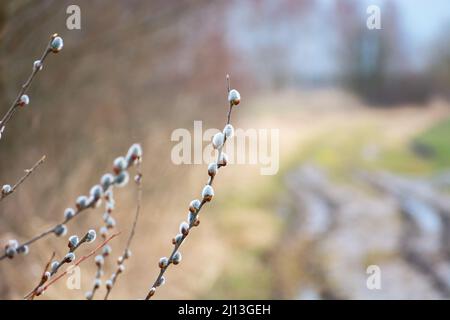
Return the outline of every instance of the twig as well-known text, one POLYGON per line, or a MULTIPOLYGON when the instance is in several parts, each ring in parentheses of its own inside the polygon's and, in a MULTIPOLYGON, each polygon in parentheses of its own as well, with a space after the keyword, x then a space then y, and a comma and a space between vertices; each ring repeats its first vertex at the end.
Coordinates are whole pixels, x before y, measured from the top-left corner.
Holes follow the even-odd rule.
MULTIPOLYGON (((126 157, 119 157, 115 159, 113 167, 114 175, 108 173, 108 174, 103 175, 102 179, 102 185, 94 185, 91 189, 91 193, 90 197, 82 196, 78 197, 76 204, 77 209, 75 210, 70 208, 66 209, 71 211, 71 215, 66 215, 62 222, 48 229, 20 245, 18 244, 14 244, 13 250, 9 250, 10 254, 9 256, 6 249, 4 254, 0 256, 0 261, 8 257, 13 259, 15 253, 28 252, 28 246, 37 241, 53 233, 58 236, 64 235, 67 231, 66 224, 83 212, 91 208, 95 208, 100 203, 102 194, 109 188, 113 186, 122 186, 128 183, 129 177, 127 170, 132 166, 138 164, 130 150, 136 150, 135 143, 130 149, 126 157), (108 183, 103 182, 105 177, 108 178, 108 183)), ((15 240, 11 242, 18 243, 15 240)), ((141 151, 140 146, 138 151, 141 151)))
MULTIPOLYGON (((32 173, 38 167, 45 161, 46 157, 45 154, 41 159, 36 162, 30 169, 26 169, 24 174, 15 184, 8 192, 3 191, 0 196, 0 201, 2 200, 13 193, 32 173)), ((3 185, 3 190, 4 190, 7 185, 3 185)))
POLYGON ((69 272, 70 267, 75 267, 79 265, 84 261, 92 256, 99 250, 107 244, 107 243, 120 234, 120 232, 112 235, 104 241, 92 251, 87 255, 83 256, 79 259, 72 265, 63 272, 56 277, 54 278, 45 285, 41 285, 37 287, 37 289, 32 292, 25 297, 25 299, 29 298, 29 299, 35 296, 38 296, 45 292, 50 286, 63 277, 69 272))
POLYGON ((30 300, 34 299, 33 291, 34 292, 36 292, 40 286, 41 286, 47 281, 48 277, 48 270, 52 261, 55 256, 55 252, 53 252, 50 258, 45 266, 43 273, 42 273, 40 281, 38 285, 23 298, 26 299, 30 299, 30 300))
POLYGON ((113 273, 106 286, 107 291, 103 300, 107 300, 117 280, 117 278, 125 269, 125 260, 129 259, 131 255, 130 246, 135 234, 137 224, 140 212, 142 196, 142 174, 140 173, 140 169, 138 166, 137 170, 137 174, 135 178, 135 181, 137 185, 137 202, 135 214, 132 227, 128 238, 126 246, 122 254, 118 259, 118 266, 115 273, 113 273))
POLYGON ((32 71, 26 82, 22 85, 16 98, 13 102, 11 106, 3 117, 0 121, 0 139, 3 132, 7 124, 17 110, 18 107, 28 104, 28 96, 26 96, 27 102, 21 100, 25 95, 37 73, 41 70, 44 62, 46 58, 50 52, 58 52, 62 49, 63 43, 61 38, 56 34, 52 35, 52 36, 39 60, 35 61, 32 71), (57 43, 54 42, 57 37, 57 43))
POLYGON ((202 198, 201 202, 198 200, 192 200, 190 207, 189 223, 182 222, 180 226, 180 233, 172 241, 174 247, 169 257, 170 258, 162 257, 159 262, 160 271, 150 290, 146 295, 145 300, 149 300, 156 292, 156 288, 165 283, 164 275, 170 264, 178 264, 181 260, 181 255, 178 250, 186 238, 193 227, 198 226, 200 222, 198 216, 204 204, 210 201, 214 195, 214 192, 212 188, 213 181, 218 169, 219 169, 227 164, 227 156, 222 152, 227 139, 232 136, 234 130, 230 123, 233 106, 240 104, 240 94, 235 89, 231 90, 229 77, 227 74, 227 87, 229 104, 229 108, 227 116, 227 122, 223 133, 216 134, 213 139, 213 147, 218 150, 217 160, 208 166, 208 173, 210 177, 202 193, 202 198))
MULTIPOLYGON (((112 188, 106 190, 104 194, 105 202, 105 212, 103 216, 104 226, 100 228, 100 234, 103 239, 107 238, 108 230, 114 228, 116 224, 114 219, 111 215, 115 206, 115 202, 113 198, 113 191, 112 188)), ((103 277, 105 260, 110 254, 111 250, 105 247, 101 255, 96 256, 95 261, 97 268, 93 284, 92 290, 85 293, 86 299, 91 300, 94 298, 95 294, 100 287, 102 282, 101 279, 103 277)), ((138 185, 138 192, 141 179, 140 167, 142 160, 142 149, 139 144, 135 143, 128 150, 127 155, 128 163, 133 163, 136 168, 136 175, 134 180, 138 185)), ((115 281, 116 275, 124 270, 125 266, 121 265, 123 261, 131 256, 131 252, 128 248, 134 235, 134 230, 137 223, 137 216, 135 216, 132 229, 129 237, 127 241, 127 248, 123 256, 118 259, 119 268, 118 269, 118 273, 112 275, 112 280, 106 280, 106 286, 108 291, 115 281)), ((140 197, 138 201, 140 208, 140 197)), ((140 213, 137 210, 137 215, 140 213)))

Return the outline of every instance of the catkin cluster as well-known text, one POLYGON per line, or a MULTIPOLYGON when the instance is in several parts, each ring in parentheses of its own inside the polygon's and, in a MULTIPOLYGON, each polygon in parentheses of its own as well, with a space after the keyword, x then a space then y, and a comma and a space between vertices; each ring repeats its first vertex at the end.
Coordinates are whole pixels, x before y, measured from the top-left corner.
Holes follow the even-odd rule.
MULTIPOLYGON (((93 186, 90 190, 89 195, 80 195, 75 202, 75 208, 69 207, 64 210, 64 218, 62 222, 49 229, 20 245, 17 240, 9 240, 5 248, 5 252, 0 258, 1 260, 7 257, 11 259, 18 254, 27 254, 29 251, 29 245, 49 235, 53 234, 59 237, 64 235, 68 232, 67 224, 85 210, 99 207, 102 202, 102 198, 107 197, 111 194, 111 190, 115 187, 123 187, 129 182, 129 174, 128 169, 133 166, 137 166, 141 162, 142 150, 139 144, 133 144, 125 157, 119 157, 114 160, 112 173, 108 173, 102 176, 100 183, 93 186)), ((115 221, 108 212, 104 217, 108 226, 114 227, 115 221)), ((107 208, 113 207, 111 200, 106 200, 107 208)), ((100 233, 104 233, 103 229, 100 233)))
POLYGON ((53 34, 51 37, 49 42, 40 59, 34 61, 32 67, 32 71, 26 82, 22 86, 16 98, 13 102, 11 106, 3 117, 0 121, 0 141, 5 130, 6 125, 15 113, 18 108, 22 108, 30 104, 30 98, 26 93, 30 86, 37 73, 43 69, 44 60, 45 60, 49 53, 57 53, 61 51, 64 45, 63 40, 58 34, 53 34))
MULTIPOLYGON (((126 157, 119 157, 115 159, 113 170, 114 174, 118 175, 122 175, 130 165, 135 165, 137 173, 134 178, 135 183, 140 185, 142 176, 139 170, 140 163, 142 162, 142 147, 138 144, 133 144, 129 149, 126 157)), ((112 215, 115 206, 113 185, 112 187, 111 183, 104 193, 105 205, 105 211, 103 214, 103 220, 104 224, 100 229, 100 235, 104 240, 107 238, 109 231, 114 229, 116 225, 116 222, 112 215)), ((110 256, 112 250, 110 246, 106 245, 103 249, 101 254, 95 257, 95 263, 97 268, 92 289, 84 294, 87 300, 92 300, 97 290, 101 287, 102 283, 101 279, 104 273, 105 260, 110 256)), ((122 262, 132 256, 127 244, 127 247, 123 255, 118 258, 118 269, 105 283, 108 294, 113 286, 118 275, 126 269, 122 262)), ((103 176, 102 181, 111 180, 107 174, 103 176)), ((128 174, 121 182, 126 184, 129 179, 128 174)), ((131 234, 134 234, 135 223, 134 222, 131 234)))
POLYGON ((169 257, 161 257, 158 263, 160 270, 159 274, 147 294, 146 300, 150 299, 156 292, 157 288, 165 284, 165 279, 164 275, 170 264, 177 265, 181 262, 182 256, 179 248, 190 232, 193 228, 199 226, 200 222, 199 218, 200 210, 204 205, 212 200, 214 196, 213 181, 220 168, 226 166, 228 162, 228 156, 223 152, 223 148, 227 140, 232 138, 234 133, 234 127, 230 124, 232 108, 239 104, 241 99, 238 91, 234 89, 230 90, 229 85, 229 78, 227 75, 228 85, 228 95, 229 109, 227 118, 227 122, 222 132, 217 133, 212 140, 212 145, 217 152, 217 157, 216 161, 209 164, 207 171, 209 178, 201 193, 201 199, 195 199, 190 202, 187 220, 180 223, 179 228, 179 233, 171 240, 174 247, 169 257))
POLYGON ((89 230, 81 239, 76 235, 72 235, 68 240, 68 251, 66 255, 60 260, 55 260, 51 262, 48 268, 46 268, 42 275, 38 285, 25 297, 31 299, 44 293, 46 284, 58 271, 63 265, 72 263, 76 259, 75 252, 82 244, 86 243, 90 243, 94 242, 96 238, 96 234, 95 230, 89 230))

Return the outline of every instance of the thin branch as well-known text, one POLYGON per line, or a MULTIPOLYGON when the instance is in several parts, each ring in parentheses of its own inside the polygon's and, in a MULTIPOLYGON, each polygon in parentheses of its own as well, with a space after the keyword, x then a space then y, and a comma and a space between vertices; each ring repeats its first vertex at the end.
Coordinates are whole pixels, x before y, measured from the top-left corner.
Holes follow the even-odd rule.
POLYGON ((13 102, 11 106, 5 114, 0 121, 0 137, 1 139, 1 134, 9 121, 17 110, 17 108, 21 105, 20 102, 21 98, 27 91, 36 75, 41 69, 44 62, 49 53, 53 51, 56 52, 52 48, 52 42, 57 36, 57 34, 52 35, 52 36, 39 60, 41 66, 33 67, 32 71, 26 82, 22 85, 16 98, 13 102))
MULTIPOLYGON (((27 241, 19 245, 15 248, 17 252, 22 252, 26 251, 27 247, 33 243, 51 234, 61 235, 62 234, 57 232, 62 228, 66 228, 66 224, 72 220, 80 214, 88 209, 96 207, 99 202, 100 198, 95 198, 90 196, 82 206, 77 205, 77 209, 72 215, 66 216, 62 222, 53 226, 27 241)), ((128 173, 127 171, 131 166, 136 165, 136 158, 133 158, 134 154, 130 153, 130 150, 136 150, 135 144, 130 148, 129 153, 130 159, 125 159, 125 157, 119 157, 114 161, 120 160, 117 165, 121 165, 120 171, 116 166, 116 162, 114 165, 115 176, 113 176, 113 180, 110 184, 111 188, 113 186, 124 184, 128 182, 128 173)), ((8 257, 6 253, 0 256, 0 261, 8 257)), ((138 151, 141 152, 140 145, 138 151)))
POLYGON ((45 154, 41 159, 36 162, 30 169, 26 169, 25 172, 25 173, 15 184, 11 189, 10 191, 6 193, 4 192, 1 193, 0 197, 0 201, 2 200, 13 193, 28 177, 32 174, 34 170, 38 167, 45 161, 46 157, 45 154))
MULTIPOLYGON (((168 268, 174 261, 175 255, 177 254, 178 250, 194 226, 198 226, 199 221, 197 218, 201 210, 206 202, 211 201, 203 198, 199 206, 193 214, 193 218, 189 222, 189 227, 187 231, 183 234, 179 240, 174 239, 173 241, 174 247, 165 265, 160 263, 160 271, 158 275, 151 288, 147 294, 144 300, 148 300, 156 293, 156 288, 163 284, 165 280, 163 277, 165 273, 168 268)), ((222 151, 228 137, 224 134, 223 144, 218 148, 218 152, 217 159, 215 163, 217 165, 217 169, 218 169, 227 164, 221 164, 220 162, 222 155, 222 151)), ((229 101, 229 108, 227 116, 227 125, 229 125, 231 120, 231 115, 234 103, 231 101, 229 101)), ((214 180, 215 174, 210 176, 207 185, 212 186, 214 180)), ((229 75, 227 75, 227 88, 229 94, 230 92, 230 82, 229 75)))
POLYGON ((35 296, 38 296, 45 292, 47 289, 57 281, 66 275, 69 271, 69 269, 78 266, 84 261, 91 257, 92 256, 99 250, 107 244, 107 243, 120 234, 120 232, 112 235, 104 241, 92 251, 87 255, 83 256, 79 259, 72 265, 66 269, 63 273, 54 278, 46 284, 42 284, 39 286, 32 292, 25 297, 25 299, 31 299, 35 296))
POLYGON ((47 279, 47 273, 51 263, 55 256, 55 252, 53 252, 44 269, 41 276, 39 284, 23 298, 33 300, 34 298, 34 297, 33 293, 37 291, 39 287, 43 285, 47 279))
POLYGON ((137 224, 139 217, 141 205, 142 197, 142 175, 140 171, 140 167, 138 165, 137 170, 137 174, 135 178, 135 181, 137 185, 137 202, 135 214, 134 219, 130 233, 128 238, 127 243, 122 255, 118 258, 118 266, 115 273, 112 275, 110 280, 111 282, 109 286, 107 286, 107 291, 103 300, 107 300, 117 280, 117 277, 124 271, 124 267, 125 260, 129 259, 131 254, 130 247, 135 234, 137 224))

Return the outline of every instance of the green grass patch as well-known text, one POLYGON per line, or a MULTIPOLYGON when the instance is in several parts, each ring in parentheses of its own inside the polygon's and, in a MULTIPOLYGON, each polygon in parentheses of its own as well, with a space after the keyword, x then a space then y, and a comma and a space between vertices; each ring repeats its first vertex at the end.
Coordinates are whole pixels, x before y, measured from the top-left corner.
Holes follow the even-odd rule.
POLYGON ((442 169, 450 167, 450 118, 447 118, 434 126, 428 129, 424 132, 418 135, 414 140, 414 142, 426 146, 431 149, 433 154, 430 160, 435 168, 436 169, 442 169))

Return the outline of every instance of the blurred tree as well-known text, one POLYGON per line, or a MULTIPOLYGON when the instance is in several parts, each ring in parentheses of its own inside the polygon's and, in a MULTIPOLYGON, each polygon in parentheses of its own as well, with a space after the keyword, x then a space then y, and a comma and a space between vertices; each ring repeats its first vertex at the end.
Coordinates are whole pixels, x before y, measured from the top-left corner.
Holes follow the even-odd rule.
POLYGON ((416 102, 421 103, 428 99, 431 91, 431 87, 422 74, 417 74, 412 71, 409 64, 409 58, 399 22, 400 18, 395 2, 386 2, 381 9, 381 29, 369 29, 366 25, 367 14, 365 8, 360 2, 353 0, 342 0, 337 2, 335 6, 339 57, 342 67, 342 74, 344 82, 351 90, 360 95, 369 103, 379 105, 389 105, 407 102, 416 102))

